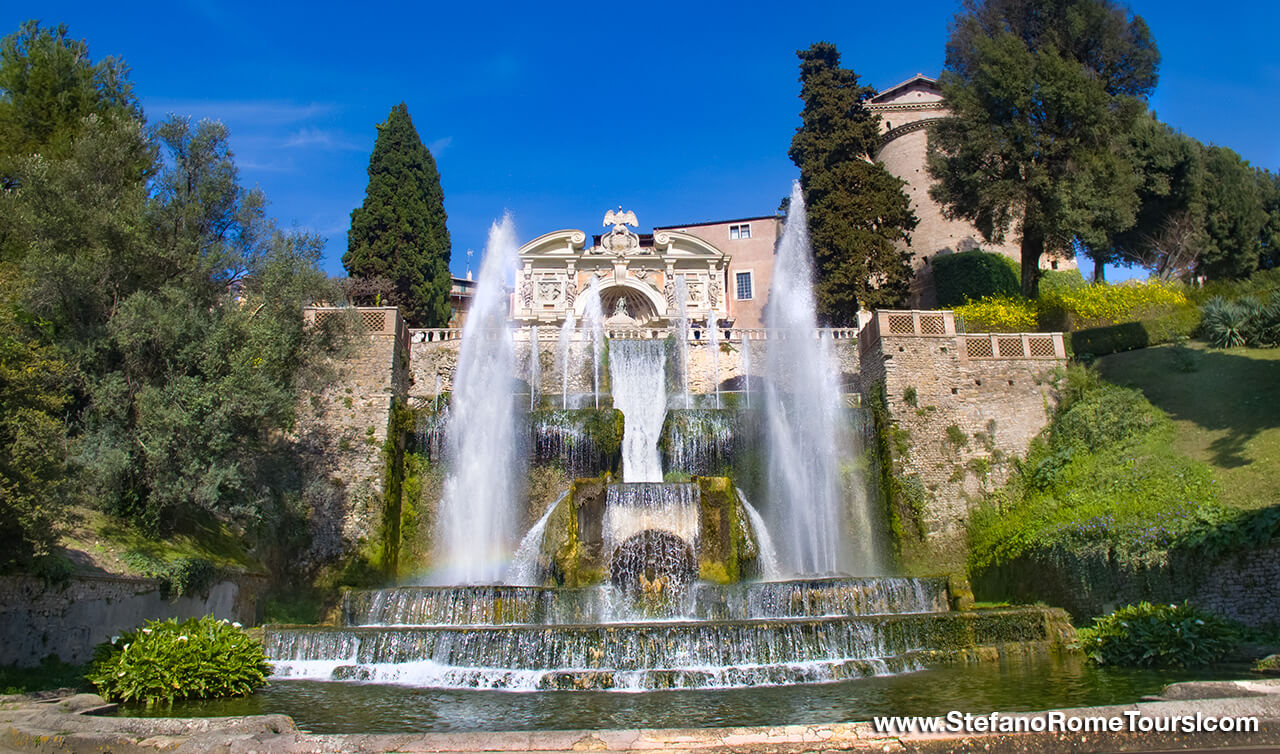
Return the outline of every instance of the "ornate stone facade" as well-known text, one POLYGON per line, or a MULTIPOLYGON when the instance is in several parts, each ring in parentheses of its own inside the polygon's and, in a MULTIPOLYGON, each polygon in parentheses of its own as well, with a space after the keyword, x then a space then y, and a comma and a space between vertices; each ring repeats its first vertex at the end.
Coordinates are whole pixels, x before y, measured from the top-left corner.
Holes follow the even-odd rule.
POLYGON ((691 322, 723 321, 730 318, 724 294, 729 257, 716 246, 692 234, 674 230, 660 230, 640 236, 628 227, 637 225, 636 215, 619 209, 607 212, 603 225, 612 229, 594 238, 589 247, 583 230, 566 229, 544 234, 523 245, 519 251, 521 268, 512 307, 512 319, 523 325, 560 324, 571 311, 577 320, 583 316, 586 304, 585 292, 593 285, 598 286, 604 314, 611 325, 665 326, 676 317, 676 280, 683 278, 687 292, 685 313, 691 322))

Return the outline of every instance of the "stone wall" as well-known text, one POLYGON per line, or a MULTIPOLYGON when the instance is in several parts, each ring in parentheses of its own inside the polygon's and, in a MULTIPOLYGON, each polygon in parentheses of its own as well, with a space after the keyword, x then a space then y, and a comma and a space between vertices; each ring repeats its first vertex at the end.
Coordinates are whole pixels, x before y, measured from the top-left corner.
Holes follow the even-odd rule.
POLYGON ((1173 603, 1187 601, 1209 611, 1256 628, 1280 627, 1280 540, 1262 546, 1209 556, 1197 551, 1171 553, 1168 561, 1146 565, 1120 563, 1107 549, 1046 553, 1026 556, 975 575, 973 586, 979 599, 1043 601, 1066 608, 1078 622, 1112 611, 1118 607, 1142 601, 1173 603))
POLYGON ((301 388, 296 429, 303 459, 304 489, 312 540, 307 566, 321 565, 345 557, 379 528, 382 514, 385 468, 383 453, 393 401, 406 397, 409 386, 407 330, 395 307, 345 309, 309 309, 304 312, 309 324, 330 316, 350 317, 355 333, 345 350, 331 358, 322 378, 301 388))
POLYGON ((1024 456, 1031 440, 1049 423, 1054 405, 1051 381, 1054 371, 1066 363, 1062 334, 1047 334, 957 335, 950 312, 879 312, 862 334, 861 386, 869 399, 877 383, 882 383, 889 416, 897 431, 899 476, 906 488, 917 496, 914 526, 932 552, 957 557, 963 550, 968 513, 988 492, 1005 483, 1013 457, 1024 456))
POLYGON ((66 662, 83 662, 89 660, 96 645, 151 619, 186 618, 208 615, 252 625, 259 618, 259 598, 267 583, 263 576, 244 576, 215 583, 204 596, 166 600, 161 595, 158 580, 114 576, 79 575, 62 584, 48 585, 41 579, 29 576, 0 576, 0 665, 16 664, 30 667, 51 654, 66 662))
MULTIPOLYGON (((761 378, 767 367, 767 340, 736 338, 725 340, 714 350, 704 338, 689 342, 690 392, 697 394, 714 394, 717 383, 724 392, 738 391, 745 387, 748 373, 753 380, 761 378)), ((411 339, 409 365, 410 385, 407 393, 412 400, 428 401, 436 394, 437 378, 441 393, 451 391, 462 340, 452 336, 448 339, 411 339)), ((558 342, 544 332, 538 343, 540 382, 540 395, 562 394, 563 375, 557 357, 558 342)), ((590 393, 594 379, 589 358, 591 353, 589 344, 575 341, 570 343, 570 363, 577 366, 568 375, 569 394, 590 393)), ((843 383, 849 392, 858 392, 859 352, 856 341, 846 336, 852 331, 839 331, 845 338, 833 341, 832 350, 840 366, 843 383)), ((530 377, 530 355, 533 350, 528 339, 520 339, 515 346, 515 378, 527 384, 530 377)), ((602 374, 601 383, 607 385, 607 375, 602 374)))

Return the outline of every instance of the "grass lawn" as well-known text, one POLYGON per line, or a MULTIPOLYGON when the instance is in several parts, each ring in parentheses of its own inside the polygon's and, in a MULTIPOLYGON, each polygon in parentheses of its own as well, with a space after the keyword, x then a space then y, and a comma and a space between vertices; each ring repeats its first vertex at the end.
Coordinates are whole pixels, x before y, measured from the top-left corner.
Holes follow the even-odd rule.
POLYGON ((97 510, 78 507, 74 512, 72 523, 59 540, 64 552, 79 568, 117 574, 142 575, 130 564, 127 555, 131 553, 144 555, 162 561, 183 557, 204 558, 218 567, 255 572, 262 572, 265 568, 250 555, 241 537, 210 517, 188 522, 183 530, 160 539, 148 538, 129 526, 97 510))
POLYGON ((1250 510, 1280 503, 1280 380, 1280 349, 1239 348, 1221 351, 1196 342, 1190 346, 1194 353, 1194 372, 1180 370, 1172 346, 1158 346, 1101 357, 1097 363, 1102 377, 1116 384, 1139 388, 1151 402, 1169 414, 1177 426, 1175 449, 1211 465, 1221 487, 1220 500, 1224 505, 1250 510))

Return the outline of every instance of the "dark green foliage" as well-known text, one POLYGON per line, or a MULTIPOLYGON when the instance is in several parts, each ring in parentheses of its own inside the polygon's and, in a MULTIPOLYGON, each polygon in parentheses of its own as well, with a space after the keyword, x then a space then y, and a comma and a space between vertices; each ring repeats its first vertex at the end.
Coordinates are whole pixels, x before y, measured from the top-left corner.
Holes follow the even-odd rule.
POLYGON ((1078 269, 1070 270, 1047 270, 1042 272, 1039 284, 1039 294, 1041 298, 1051 298, 1069 291, 1089 286, 1078 269))
POLYGON ((171 704, 175 699, 197 699, 246 696, 266 684, 266 676, 271 670, 260 642, 246 634, 238 625, 208 616, 199 619, 154 621, 99 646, 87 677, 104 699, 115 701, 171 704))
POLYGON ((29 25, 0 54, 4 123, 46 123, 53 131, 24 130, 21 151, 3 165, 12 189, 0 194, 0 378, 7 381, 0 402, 0 441, 15 443, 4 456, 23 462, 20 476, 3 478, 25 528, 40 537, 5 550, 10 553, 46 550, 56 534, 56 506, 88 500, 154 534, 170 532, 207 513, 276 545, 277 525, 296 518, 300 499, 295 459, 287 436, 296 400, 295 381, 310 374, 307 355, 323 351, 332 338, 328 331, 304 335, 300 306, 318 298, 333 299, 317 264, 322 243, 317 237, 278 232, 265 216, 263 195, 240 186, 225 126, 174 118, 150 129, 142 122, 121 65, 108 60, 92 65, 83 46, 29 25))
MULTIPOLYGON (((50 156, 65 156, 84 118, 91 115, 138 118, 141 112, 127 77, 128 69, 122 61, 108 57, 92 63, 86 42, 69 39, 66 24, 52 28, 42 27, 33 19, 0 42, 0 163, 7 157, 24 156, 37 152, 50 156)), ((11 177, 6 168, 1 168, 6 184, 11 177)))
POLYGON ((955 254, 935 256, 931 262, 933 269, 939 308, 949 308, 989 296, 999 297, 1016 295, 1020 291, 1017 265, 1002 255, 974 250, 955 254))
POLYGON ((900 181, 873 159, 879 147, 879 116, 866 107, 866 101, 875 94, 872 88, 859 85, 857 73, 840 67, 840 55, 833 44, 820 42, 796 53, 801 61, 802 123, 792 141, 789 156, 800 169, 816 266, 815 290, 819 319, 836 326, 855 322, 859 306, 874 309, 901 306, 907 295, 912 272, 901 246, 917 223, 900 181))
POLYGON ((1194 668, 1206 666, 1223 658, 1240 642, 1239 630, 1231 623, 1188 604, 1154 604, 1142 602, 1121 608, 1106 616, 1095 618, 1093 625, 1078 632, 1080 644, 1089 658, 1097 664, 1163 668, 1194 668))
POLYGON ((1078 356, 1098 356, 1170 342, 1180 337, 1185 337, 1195 334, 1201 325, 1200 310, 1194 307, 1182 307, 1169 314, 1158 318, 1074 331, 1069 334, 1071 351, 1078 356))
POLYGON ((26 565, 51 550, 66 516, 67 497, 71 490, 67 482, 66 431, 61 419, 68 402, 66 365, 53 350, 38 341, 40 323, 17 308, 5 294, 5 266, 0 266, 0 572, 16 565, 26 565))
POLYGON ((1158 121, 1151 112, 1136 119, 1124 147, 1129 161, 1139 179, 1137 215, 1131 227, 1112 229, 1104 243, 1086 249, 1086 254, 1095 261, 1095 281, 1102 280, 1103 266, 1112 263, 1144 266, 1159 280, 1187 279, 1192 276, 1204 244, 1204 210, 1203 193, 1205 174, 1202 146, 1195 140, 1158 121))
POLYGON ((343 265, 351 276, 367 279, 386 278, 394 285, 392 303, 399 305, 410 325, 418 327, 445 327, 451 314, 449 295, 452 282, 449 267, 451 250, 439 174, 434 159, 419 138, 404 102, 392 108, 387 120, 378 125, 378 132, 368 169, 369 181, 363 206, 354 210, 343 265))
POLYGON ((1011 232, 1021 239, 1021 292, 1030 299, 1036 294, 1040 258, 1046 253, 1066 254, 1077 237, 1089 247, 1105 245, 1108 234, 1134 224, 1138 179, 1125 157, 1121 143, 1144 108, 1142 101, 1154 87, 1159 56, 1145 23, 1108 0, 1074 0, 1052 3, 1041 0, 967 0, 953 25, 940 85, 953 116, 937 123, 931 131, 929 169, 938 182, 930 192, 951 215, 972 221, 987 239, 998 242, 1011 232))
POLYGON ((1196 270, 1210 279, 1237 279, 1247 277, 1257 269, 1263 253, 1263 229, 1269 227, 1269 214, 1263 204, 1263 192, 1255 170, 1235 152, 1225 147, 1209 146, 1203 150, 1206 171, 1204 191, 1205 215, 1205 244, 1196 270))

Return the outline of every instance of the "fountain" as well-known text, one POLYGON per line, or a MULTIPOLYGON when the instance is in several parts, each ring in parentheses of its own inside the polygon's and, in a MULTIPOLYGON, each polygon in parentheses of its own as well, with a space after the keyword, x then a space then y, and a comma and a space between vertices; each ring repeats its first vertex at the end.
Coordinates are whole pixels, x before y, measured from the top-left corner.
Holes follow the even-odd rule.
POLYGON ((593 280, 585 295, 583 318, 584 339, 591 343, 594 407, 599 410, 601 387, 600 380, 605 340, 603 331, 604 319, 598 281, 593 280))
POLYGON ((517 457, 515 410, 511 395, 514 370, 514 342, 507 324, 508 305, 505 286, 514 269, 517 245, 510 216, 492 226, 474 298, 465 326, 450 403, 445 455, 449 470, 444 487, 435 542, 442 559, 429 578, 439 584, 494 583, 501 579, 514 537, 516 488, 515 479, 524 466, 517 457))
MULTIPOLYGON (((494 227, 464 335, 449 406, 431 414, 450 416, 445 445, 448 473, 439 512, 438 565, 430 585, 347 591, 334 626, 267 626, 263 638, 277 678, 393 683, 435 688, 537 691, 711 689, 832 682, 913 671, 927 664, 999 657, 1012 646, 1020 654, 1058 646, 1066 617, 1047 609, 955 610, 949 579, 880 577, 868 497, 840 477, 840 462, 850 458, 853 415, 844 410, 831 339, 817 337, 803 199, 795 189, 770 294, 788 305, 772 309, 762 410, 692 407, 684 280, 674 282, 673 349, 660 337, 607 341, 608 385, 600 381, 606 353, 600 291, 594 282, 584 294, 579 372, 586 372, 586 345, 591 344, 593 408, 572 408, 568 398, 576 328, 571 314, 560 329, 556 358, 562 386, 561 410, 515 415, 513 342, 506 326, 505 290, 514 244, 509 219, 494 227), (516 502, 521 446, 528 447, 533 464, 577 477, 547 508, 522 512, 516 502), (668 361, 684 385, 680 395, 667 396, 668 361), (516 520, 538 517, 514 548, 516 520), (526 427, 529 443, 516 443, 517 427, 526 427), (743 488, 759 498, 763 514, 748 501, 743 488), (599 409, 605 390, 612 406, 599 409)), ((714 320, 698 347, 711 348, 711 371, 718 395, 720 333, 714 320)), ((615 320, 627 317, 626 304, 616 304, 615 320)))
POLYGON ((562 392, 562 409, 568 409, 569 379, 571 356, 570 352, 573 335, 575 331, 575 319, 573 310, 569 309, 564 322, 560 330, 557 346, 557 362, 561 376, 562 392))
POLYGON ((853 532, 842 489, 839 458, 849 456, 838 379, 839 368, 817 337, 812 263, 803 195, 797 181, 791 193, 789 214, 778 249, 769 301, 786 303, 770 307, 765 404, 768 492, 773 531, 777 533, 786 569, 794 574, 877 573, 882 565, 872 557, 854 559, 848 543, 851 538, 871 539, 868 528, 853 532))

